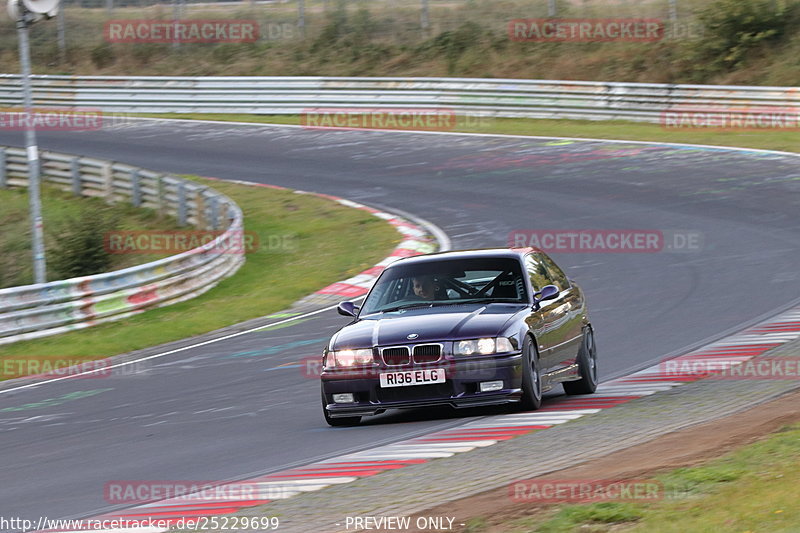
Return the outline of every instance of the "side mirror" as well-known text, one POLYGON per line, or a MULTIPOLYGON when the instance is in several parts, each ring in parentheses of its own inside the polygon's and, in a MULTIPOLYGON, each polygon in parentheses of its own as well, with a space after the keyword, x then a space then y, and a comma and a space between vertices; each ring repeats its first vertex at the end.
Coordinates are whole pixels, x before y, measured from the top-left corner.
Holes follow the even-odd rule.
POLYGON ((551 300, 557 298, 560 292, 557 286, 553 285, 547 285, 538 292, 534 294, 534 308, 538 309, 540 301, 551 300))
POLYGON ((338 303, 337 310, 340 315, 346 316, 355 317, 358 312, 360 308, 353 303, 349 301, 338 303))

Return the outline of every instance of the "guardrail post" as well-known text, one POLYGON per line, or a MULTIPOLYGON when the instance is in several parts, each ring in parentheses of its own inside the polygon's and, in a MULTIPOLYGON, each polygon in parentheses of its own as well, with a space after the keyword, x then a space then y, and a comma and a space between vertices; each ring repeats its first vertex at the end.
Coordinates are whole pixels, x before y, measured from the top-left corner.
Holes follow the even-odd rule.
POLYGON ((211 230, 217 230, 219 227, 219 201, 217 195, 212 195, 209 201, 210 207, 211 230))
POLYGON ((156 193, 158 205, 158 213, 159 219, 164 218, 165 214, 166 205, 165 198, 165 187, 162 174, 156 177, 156 193))
POLYGON ((6 153, 5 148, 0 148, 0 188, 7 188, 6 161, 6 153))
POLYGON ((205 188, 197 188, 195 195, 196 213, 196 227, 204 229, 207 229, 206 215, 205 208, 205 199, 204 195, 205 191, 205 188))
POLYGON ((177 188, 178 196, 178 222, 180 226, 186 225, 187 215, 187 209, 186 186, 184 182, 180 181, 177 188))
POLYGON ((131 200, 134 207, 139 207, 141 204, 141 178, 140 174, 139 169, 133 169, 131 172, 131 184, 132 190, 131 194, 132 196, 131 200))
POLYGON ((164 176, 158 176, 156 179, 156 193, 158 196, 158 218, 163 218, 167 213, 167 187, 164 181, 164 176))
POLYGON ((71 184, 71 188, 73 195, 78 196, 82 196, 82 183, 81 179, 79 157, 73 157, 70 162, 71 184))
POLYGON ((102 166, 101 174, 103 179, 104 189, 104 196, 105 200, 109 203, 113 202, 113 163, 109 162, 102 166))

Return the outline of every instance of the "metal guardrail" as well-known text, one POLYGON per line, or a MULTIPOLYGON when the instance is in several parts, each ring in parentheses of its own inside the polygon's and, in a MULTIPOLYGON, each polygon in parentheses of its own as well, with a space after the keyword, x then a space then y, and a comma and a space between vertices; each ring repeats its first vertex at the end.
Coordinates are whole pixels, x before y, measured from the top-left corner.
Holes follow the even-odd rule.
MULTIPOLYGON (((460 114, 501 117, 554 118, 659 122, 667 111, 699 110, 711 113, 727 113, 745 108, 752 112, 782 111, 800 106, 800 89, 796 87, 759 87, 503 79, 415 78, 253 77, 105 77, 35 76, 33 80, 35 105, 40 106, 99 109, 107 113, 193 113, 296 114, 315 108, 381 108, 448 109, 460 114)), ((19 106, 21 100, 18 75, 0 75, 0 106, 19 106)))
MULTIPOLYGON (((60 333, 130 316, 148 309, 172 304, 192 298, 210 289, 222 279, 233 274, 244 262, 242 245, 243 216, 239 207, 229 198, 214 190, 196 183, 124 164, 45 151, 40 153, 42 182, 56 185, 79 196, 100 197, 109 202, 129 202, 134 206, 151 208, 160 213, 175 216, 182 225, 189 224, 197 228, 223 231, 214 240, 200 247, 156 261, 112 272, 38 284, 0 289, 0 345, 60 333)), ((23 149, 0 147, 0 187, 27 186, 27 158, 23 149)))

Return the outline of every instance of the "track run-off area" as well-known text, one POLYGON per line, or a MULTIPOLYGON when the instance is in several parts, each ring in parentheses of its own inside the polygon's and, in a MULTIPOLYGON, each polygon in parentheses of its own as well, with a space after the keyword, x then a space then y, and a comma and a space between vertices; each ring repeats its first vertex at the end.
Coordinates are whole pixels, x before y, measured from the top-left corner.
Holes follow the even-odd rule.
MULTIPOLYGON (((509 236, 537 230, 636 230, 698 236, 690 248, 671 240, 660 251, 551 253, 586 292, 597 341, 601 382, 614 379, 707 344, 793 306, 800 295, 800 158, 789 154, 684 145, 483 135, 364 131, 311 130, 295 127, 178 121, 140 120, 97 132, 39 133, 40 148, 129 163, 153 170, 249 181, 338 196, 378 208, 417 216, 444 230, 455 249, 508 246, 509 236)), ((503 414, 499 409, 409 411, 368 418, 358 428, 328 428, 321 415, 318 381, 294 363, 320 353, 332 333, 347 321, 332 309, 283 323, 277 328, 244 334, 149 360, 141 373, 98 379, 72 379, 17 389, 8 381, 0 392, 0 425, 5 459, 0 467, 0 498, 5 516, 64 518, 93 516, 123 508, 108 501, 103 488, 113 480, 227 480, 246 479, 466 425, 480 426, 479 417, 503 414)), ((22 134, 0 132, 0 145, 22 146, 22 134)), ((548 401, 558 403, 559 388, 548 401)))

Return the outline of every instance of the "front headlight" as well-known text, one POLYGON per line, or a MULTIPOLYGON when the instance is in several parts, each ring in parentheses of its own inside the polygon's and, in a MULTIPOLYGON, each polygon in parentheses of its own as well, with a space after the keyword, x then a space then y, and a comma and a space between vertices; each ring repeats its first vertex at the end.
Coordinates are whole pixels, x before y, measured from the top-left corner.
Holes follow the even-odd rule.
POLYGON ((487 355, 497 353, 502 353, 514 351, 512 345, 509 339, 504 337, 496 338, 485 338, 457 341, 454 345, 454 355, 487 355))
POLYGON ((344 350, 331 351, 327 354, 326 361, 326 368, 350 368, 358 366, 373 364, 374 360, 372 349, 348 349, 344 350))

